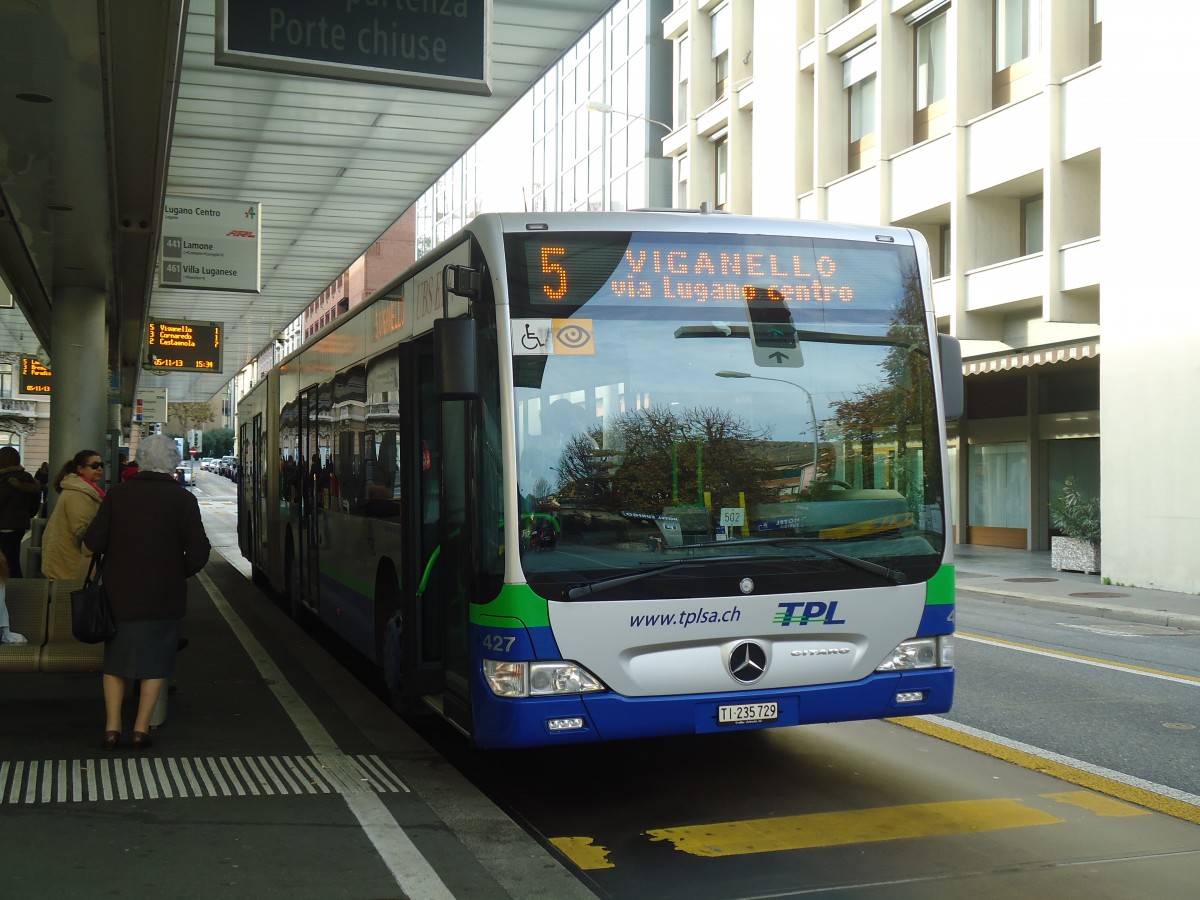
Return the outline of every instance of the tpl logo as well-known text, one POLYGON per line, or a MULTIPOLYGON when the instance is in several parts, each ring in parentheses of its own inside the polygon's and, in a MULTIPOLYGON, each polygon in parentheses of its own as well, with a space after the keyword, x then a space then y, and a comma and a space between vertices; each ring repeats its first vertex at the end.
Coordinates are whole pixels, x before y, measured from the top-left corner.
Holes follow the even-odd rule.
POLYGON ((825 625, 838 625, 845 624, 845 620, 835 618, 838 601, 827 602, 821 601, 807 601, 803 602, 789 602, 777 604, 780 611, 776 613, 774 623, 784 626, 799 625, 803 626, 815 621, 825 625))

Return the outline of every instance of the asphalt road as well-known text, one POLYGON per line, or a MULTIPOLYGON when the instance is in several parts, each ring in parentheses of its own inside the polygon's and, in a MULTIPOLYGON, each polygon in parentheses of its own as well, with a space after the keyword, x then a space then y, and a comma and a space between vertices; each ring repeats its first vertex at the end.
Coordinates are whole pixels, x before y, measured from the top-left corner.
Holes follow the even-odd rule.
POLYGON ((960 597, 958 610, 956 705, 943 718, 1169 789, 1200 797, 1200 632, 1133 623, 960 597))

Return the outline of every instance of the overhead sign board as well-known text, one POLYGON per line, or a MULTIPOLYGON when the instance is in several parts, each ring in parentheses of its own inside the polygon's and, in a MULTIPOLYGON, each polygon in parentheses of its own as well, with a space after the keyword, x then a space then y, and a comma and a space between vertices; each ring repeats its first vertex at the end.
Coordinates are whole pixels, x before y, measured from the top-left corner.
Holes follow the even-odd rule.
POLYGON ((222 373, 222 323, 151 320, 149 324, 146 368, 159 371, 195 371, 213 373, 222 373))
POLYGON ((288 0, 218 0, 214 58, 217 65, 490 96, 492 0, 288 0))
POLYGON ((35 357, 21 356, 20 361, 20 376, 19 389, 20 393, 47 395, 51 392, 52 380, 52 370, 35 357))
POLYGON ((133 421, 146 424, 165 423, 167 419, 167 402, 168 392, 166 388, 156 387, 152 388, 139 388, 135 401, 135 407, 133 413, 133 421))
POLYGON ((260 291, 261 203, 204 199, 192 197, 166 197, 162 234, 160 286, 166 288, 202 289, 256 293, 260 291))

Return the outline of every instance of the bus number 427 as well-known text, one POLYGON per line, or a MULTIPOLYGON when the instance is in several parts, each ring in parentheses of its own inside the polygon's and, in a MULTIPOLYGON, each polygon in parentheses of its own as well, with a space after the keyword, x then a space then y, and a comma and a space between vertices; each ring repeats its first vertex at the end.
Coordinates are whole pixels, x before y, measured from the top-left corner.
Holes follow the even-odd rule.
POLYGON ((509 653, 515 641, 515 636, 490 635, 483 636, 483 644, 485 648, 491 651, 501 653, 509 653))

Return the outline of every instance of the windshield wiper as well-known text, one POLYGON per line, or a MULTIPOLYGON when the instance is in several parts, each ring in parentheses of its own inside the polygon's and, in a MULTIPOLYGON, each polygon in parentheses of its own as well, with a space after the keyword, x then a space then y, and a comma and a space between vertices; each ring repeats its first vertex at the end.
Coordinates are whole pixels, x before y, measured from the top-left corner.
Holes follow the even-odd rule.
POLYGON ((572 587, 565 591, 563 597, 568 600, 574 600, 639 581, 666 571, 683 567, 707 565, 711 563, 749 560, 762 561, 767 557, 752 555, 738 555, 736 556, 726 556, 706 557, 695 559, 680 559, 630 574, 601 579, 572 587))
MULTIPOLYGON (((854 568, 881 576, 895 584, 907 583, 907 576, 902 571, 833 550, 810 538, 798 537, 777 537, 775 538, 747 538, 736 541, 737 544, 756 544, 765 545, 798 544, 817 553, 840 561, 854 568)), ((730 542, 706 542, 695 546, 728 546, 730 542)))

